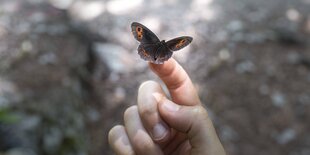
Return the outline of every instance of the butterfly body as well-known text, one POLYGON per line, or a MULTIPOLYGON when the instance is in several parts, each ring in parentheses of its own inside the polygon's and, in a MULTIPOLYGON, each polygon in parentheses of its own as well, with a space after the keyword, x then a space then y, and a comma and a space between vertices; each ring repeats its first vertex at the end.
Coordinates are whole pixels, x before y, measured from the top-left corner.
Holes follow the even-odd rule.
POLYGON ((192 37, 186 36, 179 37, 168 41, 169 42, 165 42, 165 40, 160 41, 156 35, 146 27, 140 23, 134 22, 131 25, 132 32, 136 40, 137 40, 141 43, 140 44, 138 48, 138 53, 143 60, 149 61, 156 64, 163 64, 165 60, 166 61, 172 56, 173 52, 178 50, 186 46, 191 43, 192 39, 192 37))

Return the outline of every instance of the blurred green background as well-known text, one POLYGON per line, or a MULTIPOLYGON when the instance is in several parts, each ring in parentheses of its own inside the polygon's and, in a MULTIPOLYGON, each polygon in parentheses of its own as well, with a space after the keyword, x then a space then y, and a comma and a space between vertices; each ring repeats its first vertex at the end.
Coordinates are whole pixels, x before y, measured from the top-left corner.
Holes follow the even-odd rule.
POLYGON ((138 44, 131 34, 130 24, 134 21, 142 23, 156 33, 160 39, 168 40, 181 35, 191 35, 194 39, 190 46, 175 53, 173 57, 181 63, 190 75, 199 92, 201 98, 213 120, 218 134, 228 154, 235 155, 310 155, 310 149, 310 0, 192 0, 75 0, 0 0, 0 155, 113 155, 107 143, 107 133, 112 126, 122 123, 122 116, 125 109, 131 105, 136 104, 136 97, 139 84, 147 80, 159 80, 148 68, 147 63, 140 59, 136 51, 138 44))

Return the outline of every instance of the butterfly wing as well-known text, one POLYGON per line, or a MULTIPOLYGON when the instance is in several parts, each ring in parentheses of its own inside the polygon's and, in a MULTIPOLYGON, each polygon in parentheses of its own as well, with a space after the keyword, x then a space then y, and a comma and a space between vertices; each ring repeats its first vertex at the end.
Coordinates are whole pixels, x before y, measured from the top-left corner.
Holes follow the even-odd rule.
POLYGON ((137 40, 142 43, 147 44, 154 44, 160 42, 160 40, 158 38, 153 32, 143 25, 139 23, 135 22, 134 21, 131 25, 132 32, 136 40, 137 40))
POLYGON ((175 38, 166 42, 167 47, 172 51, 176 51, 181 49, 190 44, 193 39, 192 37, 187 36, 183 36, 181 37, 175 38))
POLYGON ((153 62, 155 57, 156 50, 158 49, 158 45, 154 44, 140 44, 138 48, 138 53, 143 60, 144 58, 144 60, 153 62))
POLYGON ((154 63, 159 64, 163 64, 165 60, 166 61, 172 56, 173 52, 166 47, 165 46, 161 46, 157 51, 157 52, 155 57, 157 58, 154 63))
POLYGON ((167 47, 159 45, 160 44, 150 44, 146 45, 140 44, 138 48, 138 53, 142 59, 143 59, 150 62, 157 64, 162 64, 169 59, 172 55, 173 54, 167 47))

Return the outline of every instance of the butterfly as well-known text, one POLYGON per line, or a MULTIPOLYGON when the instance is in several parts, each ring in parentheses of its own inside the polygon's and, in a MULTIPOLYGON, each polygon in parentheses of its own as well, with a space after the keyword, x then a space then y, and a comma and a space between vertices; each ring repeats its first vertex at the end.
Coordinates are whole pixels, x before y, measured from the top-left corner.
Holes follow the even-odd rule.
POLYGON ((133 22, 131 25, 131 29, 135 39, 140 42, 140 44, 137 50, 141 58, 152 63, 157 64, 163 64, 165 60, 166 61, 172 56, 173 52, 181 49, 190 44, 193 39, 192 37, 188 36, 183 36, 175 38, 166 42, 165 41, 165 40, 160 41, 158 37, 150 30, 145 26, 137 22, 133 22))

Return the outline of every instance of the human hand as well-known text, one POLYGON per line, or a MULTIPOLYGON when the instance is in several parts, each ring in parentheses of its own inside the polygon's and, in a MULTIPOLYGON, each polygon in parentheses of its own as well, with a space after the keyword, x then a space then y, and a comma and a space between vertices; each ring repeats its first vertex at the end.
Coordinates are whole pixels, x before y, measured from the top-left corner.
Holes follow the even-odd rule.
POLYGON ((149 64, 150 68, 158 75, 168 88, 172 100, 168 99, 161 87, 158 83, 151 81, 144 82, 140 87, 138 93, 138 101, 137 105, 129 107, 124 114, 124 125, 118 125, 112 128, 109 133, 109 143, 113 150, 119 155, 171 155, 224 155, 226 154, 220 142, 206 110, 202 105, 195 89, 190 79, 185 71, 173 58, 161 65, 149 64))

